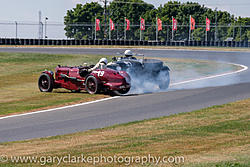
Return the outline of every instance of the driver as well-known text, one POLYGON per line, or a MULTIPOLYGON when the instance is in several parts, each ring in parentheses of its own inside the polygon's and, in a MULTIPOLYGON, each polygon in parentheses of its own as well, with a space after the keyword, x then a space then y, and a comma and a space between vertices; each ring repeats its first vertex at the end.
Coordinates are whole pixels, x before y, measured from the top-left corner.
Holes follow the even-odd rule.
POLYGON ((88 69, 89 73, 90 72, 97 69, 105 69, 107 65, 108 61, 106 58, 101 58, 97 64, 92 68, 88 69))
POLYGON ((126 50, 124 53, 125 57, 127 57, 128 58, 133 56, 133 52, 130 50, 126 50))
POLYGON ((126 50, 124 53, 125 57, 125 59, 131 59, 136 60, 136 58, 132 56, 135 54, 130 50, 126 50))

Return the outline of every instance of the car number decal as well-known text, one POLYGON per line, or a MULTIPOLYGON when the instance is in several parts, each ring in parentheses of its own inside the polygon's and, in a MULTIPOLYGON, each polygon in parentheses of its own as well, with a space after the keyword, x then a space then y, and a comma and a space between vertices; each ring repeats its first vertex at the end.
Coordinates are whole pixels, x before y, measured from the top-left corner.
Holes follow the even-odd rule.
POLYGON ((100 77, 104 76, 105 72, 106 71, 94 71, 94 73, 97 73, 97 76, 100 77))

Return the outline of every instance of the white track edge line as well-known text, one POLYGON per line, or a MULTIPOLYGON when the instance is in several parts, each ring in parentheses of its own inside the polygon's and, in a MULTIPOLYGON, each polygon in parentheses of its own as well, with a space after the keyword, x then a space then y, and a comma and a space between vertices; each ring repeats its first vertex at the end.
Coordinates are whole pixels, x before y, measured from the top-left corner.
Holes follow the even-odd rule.
MULTIPOLYGON (((1 120, 9 118, 25 116, 30 115, 41 113, 49 112, 57 110, 65 109, 74 107, 87 105, 90 104, 96 103, 113 99, 119 98, 121 96, 117 96, 115 97, 111 97, 103 99, 88 102, 72 105, 61 107, 50 109, 38 111, 32 112, 21 114, 13 115, 2 117, 0 117, 0 121, 1 120)), ((206 77, 199 78, 191 80, 184 81, 176 83, 170 84, 170 86, 173 86, 188 83, 202 80, 207 79, 209 79, 224 76, 239 73, 244 71, 248 69, 248 67, 244 65, 231 63, 226 63, 229 64, 230 64, 242 67, 243 69, 237 71, 225 73, 224 74, 220 74, 206 77)))
POLYGON ((169 84, 171 85, 169 86, 174 86, 188 83, 202 80, 215 78, 229 75, 235 74, 248 70, 248 67, 244 65, 232 63, 226 63, 229 64, 242 67, 242 69, 236 71, 224 73, 210 76, 198 78, 196 79, 189 80, 176 83, 169 84))
POLYGON ((11 115, 9 116, 0 117, 0 121, 1 120, 9 118, 24 116, 36 114, 41 113, 49 112, 57 110, 65 109, 79 106, 82 106, 95 103, 101 102, 113 99, 119 98, 119 96, 114 96, 116 97, 111 97, 98 100, 88 102, 77 104, 65 106, 61 107, 55 108, 44 110, 31 112, 22 114, 11 115))

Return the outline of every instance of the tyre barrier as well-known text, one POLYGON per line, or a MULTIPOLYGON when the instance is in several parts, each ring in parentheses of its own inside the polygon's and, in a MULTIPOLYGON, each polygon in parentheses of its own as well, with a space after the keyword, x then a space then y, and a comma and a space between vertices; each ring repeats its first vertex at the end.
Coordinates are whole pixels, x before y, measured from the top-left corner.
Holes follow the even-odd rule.
POLYGON ((250 47, 250 42, 246 41, 151 41, 129 40, 85 40, 63 39, 29 39, 9 38, 0 38, 0 45, 59 45, 57 46, 64 45, 109 45, 130 46, 177 46, 175 47, 182 46, 191 46, 212 47, 250 47))

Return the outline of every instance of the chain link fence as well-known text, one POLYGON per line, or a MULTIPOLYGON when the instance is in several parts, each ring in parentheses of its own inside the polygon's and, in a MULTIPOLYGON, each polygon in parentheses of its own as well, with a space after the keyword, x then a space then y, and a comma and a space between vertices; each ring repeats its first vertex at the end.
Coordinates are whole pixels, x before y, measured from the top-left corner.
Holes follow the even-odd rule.
POLYGON ((172 31, 172 25, 162 25, 163 28, 162 31, 156 32, 156 25, 146 25, 145 31, 140 31, 140 25, 130 25, 130 30, 126 31, 123 24, 115 24, 115 30, 109 32, 109 25, 106 25, 106 30, 103 24, 100 31, 95 32, 95 24, 75 24, 67 25, 67 27, 71 29, 71 33, 76 35, 71 38, 67 38, 65 34, 65 25, 61 23, 50 23, 44 24, 40 23, 14 22, 5 22, 0 24, 0 38, 7 38, 30 39, 45 39, 46 37, 49 39, 58 39, 99 40, 132 40, 155 41, 205 41, 209 42, 211 41, 215 42, 226 41, 243 41, 250 42, 250 25, 245 26, 237 25, 211 25, 210 31, 206 32, 206 28, 205 25, 196 25, 196 28, 190 33, 189 29, 189 25, 178 25, 177 31, 172 31))

